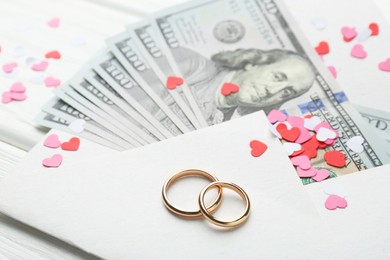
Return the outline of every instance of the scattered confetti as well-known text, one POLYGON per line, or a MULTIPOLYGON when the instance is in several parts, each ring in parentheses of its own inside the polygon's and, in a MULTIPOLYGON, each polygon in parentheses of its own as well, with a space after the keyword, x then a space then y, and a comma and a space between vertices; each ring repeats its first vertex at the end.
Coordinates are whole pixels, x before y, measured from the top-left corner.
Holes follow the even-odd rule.
POLYGON ((78 119, 69 124, 68 128, 75 133, 80 133, 84 131, 84 126, 86 122, 84 119, 78 119))
POLYGON ((37 71, 44 71, 46 70, 48 66, 48 62, 46 61, 42 61, 39 63, 33 64, 32 69, 32 70, 37 71))
POLYGON ((325 207, 329 210, 334 210, 337 208, 346 208, 348 204, 344 197, 343 198, 339 196, 332 194, 333 195, 329 195, 325 202, 325 207))
POLYGON ((176 87, 181 85, 185 82, 184 81, 181 77, 169 76, 167 80, 166 85, 169 90, 173 90, 177 88, 176 87))
POLYGON ((299 177, 302 178, 308 178, 313 177, 317 175, 317 169, 316 169, 312 167, 308 168, 310 169, 304 170, 299 167, 297 167, 297 172, 299 177))
POLYGON ((287 116, 283 113, 281 111, 273 109, 267 116, 269 122, 273 124, 277 122, 283 122, 287 120, 287 116))
POLYGON ((379 27, 377 23, 372 23, 369 25, 369 29, 370 29, 372 33, 370 34, 373 36, 377 36, 379 33, 379 27))
POLYGON ((326 18, 322 17, 314 17, 311 21, 312 25, 318 30, 322 30, 326 28, 328 23, 327 22, 326 18))
POLYGON ((13 62, 3 65, 3 67, 2 67, 4 72, 7 73, 12 73, 15 68, 17 67, 17 63, 16 62, 13 62))
POLYGON ((367 54, 365 50, 364 49, 363 45, 359 44, 355 44, 357 45, 354 45, 351 51, 351 56, 355 57, 356 58, 363 59, 367 57, 367 54))
POLYGON ((346 158, 345 154, 336 150, 334 150, 325 153, 324 158, 327 163, 328 164, 335 167, 341 168, 345 166, 346 164, 346 158))
POLYGON ((295 127, 300 128, 304 126, 304 119, 300 117, 296 116, 289 116, 286 121, 291 124, 291 126, 295 127))
POLYGON ((367 28, 362 28, 358 30, 357 39, 360 42, 366 41, 370 37, 372 33, 371 29, 367 28))
POLYGON ((11 102, 12 100, 10 96, 10 92, 3 92, 2 95, 2 102, 3 104, 7 104, 11 102))
POLYGON ((364 140, 361 136, 354 136, 346 142, 346 144, 352 151, 356 153, 360 153, 364 151, 364 148, 362 144, 363 144, 364 140))
POLYGON ((316 52, 320 55, 324 55, 329 53, 329 44, 325 41, 321 41, 317 47, 315 48, 316 52))
POLYGON ((302 146, 301 145, 297 143, 285 142, 283 145, 283 147, 285 150, 288 156, 289 156, 295 153, 296 152, 300 151, 302 148, 302 146))
POLYGON ((53 59, 60 59, 61 57, 61 55, 58 51, 54 50, 55 51, 51 51, 47 53, 46 53, 45 57, 48 59, 52 58, 53 59))
POLYGON ((268 146, 262 142, 257 140, 252 140, 250 143, 251 153, 253 157, 258 157, 260 156, 267 150, 268 146))
POLYGON ((54 18, 53 18, 47 22, 48 26, 52 28, 58 28, 60 24, 60 18, 56 17, 54 18))
POLYGON ((278 125, 277 129, 284 140, 291 142, 293 142, 297 140, 301 133, 300 129, 296 127, 292 127, 291 129, 287 129, 287 127, 285 124, 281 124, 279 125, 278 125))
POLYGON ((53 156, 49 158, 45 158, 42 162, 42 165, 46 167, 54 168, 58 168, 61 164, 63 159, 62 155, 58 154, 54 154, 53 156))
POLYGON ((390 58, 386 59, 388 60, 379 63, 378 68, 383 71, 390 72, 390 58))
POLYGON ((239 86, 236 85, 232 83, 224 83, 221 89, 221 91, 222 95, 227 96, 228 96, 233 93, 237 93, 239 90, 239 86))
POLYGON ((291 158, 291 161, 294 166, 297 166, 303 170, 309 170, 307 169, 311 168, 311 164, 309 159, 308 156, 304 155, 301 155, 291 158))
POLYGON ((311 178, 317 182, 320 182, 326 179, 330 176, 330 172, 326 169, 321 169, 317 171, 316 175, 311 178))
POLYGON ((321 123, 322 123, 322 120, 320 118, 316 116, 313 116, 309 118, 305 118, 304 121, 304 127, 308 129, 313 131, 315 127, 321 123))
POLYGON ((357 33, 356 28, 352 27, 353 28, 349 27, 342 27, 341 32, 343 36, 344 41, 349 42, 353 40, 357 35, 357 33))
POLYGON ((318 130, 316 137, 318 141, 324 142, 329 139, 333 139, 337 138, 337 132, 335 132, 332 128, 332 130, 328 128, 322 127, 318 130))
POLYGON ((11 86, 10 91, 10 92, 19 93, 24 93, 26 90, 25 86, 20 82, 16 82, 11 86))
POLYGON ((47 77, 44 81, 45 85, 48 87, 59 87, 57 86, 61 85, 61 81, 60 80, 53 77, 47 77))
POLYGON ((328 69, 331 73, 334 78, 337 78, 337 71, 335 67, 333 66, 329 66, 327 67, 328 69))
POLYGON ((68 151, 77 151, 79 148, 80 143, 80 139, 76 137, 73 137, 67 142, 62 143, 61 146, 62 149, 68 151))
POLYGON ((49 148, 59 148, 61 146, 61 142, 60 142, 57 134, 52 134, 48 136, 44 142, 43 145, 49 148))

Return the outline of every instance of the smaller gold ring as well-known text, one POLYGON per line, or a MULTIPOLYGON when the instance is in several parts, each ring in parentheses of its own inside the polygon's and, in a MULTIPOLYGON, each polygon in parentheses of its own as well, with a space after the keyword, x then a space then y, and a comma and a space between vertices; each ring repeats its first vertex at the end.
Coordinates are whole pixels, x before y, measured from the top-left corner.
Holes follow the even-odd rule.
MULTIPOLYGON (((201 210, 193 211, 187 211, 181 210, 173 206, 168 199, 167 192, 170 186, 177 180, 184 177, 193 176, 199 176, 204 177, 209 180, 215 182, 219 180, 213 175, 204 171, 195 169, 189 169, 175 174, 168 179, 164 184, 162 189, 162 193, 163 201, 168 210, 175 214, 185 217, 193 218, 202 216, 201 210)), ((214 202, 207 209, 212 212, 221 204, 222 192, 222 188, 219 188, 217 196, 214 202)))
POLYGON ((249 215, 250 207, 250 201, 248 196, 244 190, 235 184, 226 182, 216 181, 206 186, 201 192, 199 196, 199 202, 200 210, 206 219, 212 223, 219 226, 226 227, 234 227, 239 225, 246 221, 249 215), (215 218, 205 206, 204 201, 204 197, 207 192, 214 187, 223 188, 223 187, 228 188, 238 193, 245 202, 245 211, 243 215, 239 218, 235 220, 231 221, 222 221, 215 218))

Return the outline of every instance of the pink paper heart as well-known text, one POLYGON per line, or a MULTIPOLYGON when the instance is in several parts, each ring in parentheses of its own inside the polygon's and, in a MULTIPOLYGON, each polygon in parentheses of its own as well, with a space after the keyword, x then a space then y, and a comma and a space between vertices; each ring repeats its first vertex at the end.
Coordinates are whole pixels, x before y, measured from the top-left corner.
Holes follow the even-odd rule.
POLYGON ((337 71, 335 67, 333 66, 329 66, 327 67, 328 69, 331 73, 334 78, 337 78, 337 71))
POLYGON ((341 32, 345 40, 350 41, 354 38, 356 37, 357 33, 356 28, 348 27, 342 27, 341 32))
POLYGON ((44 142, 44 144, 43 145, 50 148, 59 148, 61 145, 61 143, 58 138, 58 135, 54 134, 52 134, 48 136, 44 142))
POLYGON ((48 62, 44 61, 41 62, 33 65, 32 68, 35 71, 44 71, 46 70, 48 66, 48 62))
POLYGON ((53 18, 46 23, 50 26, 50 27, 55 28, 59 27, 60 22, 60 18, 54 17, 56 18, 53 18))
POLYGON ((357 44, 352 48, 351 52, 351 56, 355 57, 356 58, 363 59, 367 57, 367 53, 366 52, 364 49, 363 45, 359 44, 357 44))
POLYGON ((312 135, 311 136, 310 130, 309 132, 306 128, 302 127, 300 127, 298 128, 302 131, 301 132, 299 136, 295 141, 295 142, 299 144, 303 144, 304 143, 310 139, 311 139, 312 135))
POLYGON ((317 174, 311 178, 313 179, 317 182, 318 182, 322 181, 326 179, 330 176, 330 172, 329 171, 325 169, 320 169, 322 170, 317 170, 317 174))
POLYGON ((390 72, 390 59, 389 57, 386 61, 382 62, 380 62, 378 66, 380 70, 388 72, 390 72))
POLYGON ((44 84, 48 87, 58 87, 61 83, 61 81, 60 80, 53 77, 47 77, 44 82, 46 83, 44 84))
POLYGON ((274 123, 278 122, 282 122, 286 121, 287 117, 285 114, 278 110, 273 109, 270 113, 269 113, 267 117, 270 123, 274 124, 274 123))
POLYGON ((62 155, 58 154, 54 154, 53 156, 49 158, 45 158, 42 162, 42 165, 46 167, 50 167, 55 168, 59 167, 61 164, 63 159, 62 155))
POLYGON ((3 92, 2 97, 2 103, 5 104, 9 103, 13 100, 12 99, 10 96, 10 92, 3 92))
POLYGON ((19 93, 9 92, 9 95, 12 100, 20 101, 24 101, 27 97, 24 93, 19 93))
POLYGON ((293 127, 297 127, 300 128, 304 126, 304 118, 297 116, 290 116, 287 118, 287 122, 289 122, 293 127))
POLYGON ((329 196, 325 202, 325 207, 329 210, 334 210, 337 208, 346 208, 348 205, 347 201, 343 198, 339 196, 333 194, 329 196))
POLYGON ((310 169, 304 170, 299 167, 297 167, 297 172, 299 177, 303 178, 307 178, 315 176, 317 173, 317 169, 316 169, 312 167, 308 168, 310 169))
POLYGON ((15 82, 11 87, 10 92, 19 93, 24 93, 26 89, 22 83, 20 82, 15 82))
POLYGON ((7 73, 11 73, 14 69, 15 68, 17 67, 17 63, 15 62, 11 62, 13 63, 9 63, 2 66, 4 67, 2 67, 4 72, 7 73))
POLYGON ((299 156, 298 156, 291 158, 291 161, 294 166, 298 166, 299 167, 303 170, 308 170, 311 166, 310 160, 309 159, 307 155, 301 155, 299 156))

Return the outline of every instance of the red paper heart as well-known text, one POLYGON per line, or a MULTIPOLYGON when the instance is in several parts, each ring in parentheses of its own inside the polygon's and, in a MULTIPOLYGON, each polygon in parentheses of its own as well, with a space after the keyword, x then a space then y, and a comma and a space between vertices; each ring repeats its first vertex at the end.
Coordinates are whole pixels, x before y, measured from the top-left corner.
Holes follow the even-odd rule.
POLYGON ((292 142, 296 141, 300 135, 301 134, 301 130, 299 128, 295 127, 294 127, 290 129, 283 129, 278 133, 280 133, 282 138, 287 141, 292 142))
POLYGON ((61 148, 64 150, 71 151, 77 151, 79 147, 80 143, 80 139, 76 137, 71 138, 68 142, 65 142, 61 144, 61 148))
POLYGON ((346 158, 345 154, 335 150, 333 151, 327 152, 325 153, 324 158, 327 163, 328 164, 335 167, 341 168, 345 166, 346 164, 346 158))
POLYGON ((184 81, 181 77, 169 76, 167 80, 166 85, 168 89, 173 90, 178 86, 182 85, 184 82, 184 81))
POLYGON ((369 25, 369 29, 372 31, 371 35, 374 36, 378 35, 379 33, 379 27, 377 23, 372 23, 369 25))
POLYGON ((236 85, 232 83, 224 83, 221 89, 221 91, 222 95, 227 96, 228 96, 233 93, 235 93, 239 91, 239 86, 236 85))
POLYGON ((311 158, 315 158, 317 155, 317 150, 319 146, 319 144, 314 134, 311 139, 303 144, 302 145, 302 149, 305 151, 300 155, 307 155, 311 160, 311 158))
POLYGON ((319 55, 321 55, 328 54, 329 52, 329 46, 327 42, 325 41, 321 41, 317 47, 315 49, 319 55))
POLYGON ((57 51, 55 51, 57 50, 46 53, 45 57, 49 59, 50 58, 56 59, 60 59, 61 58, 61 54, 57 51))
POLYGON ((260 141, 256 140, 252 140, 250 143, 250 147, 252 148, 251 152, 252 156, 257 157, 261 156, 266 150, 267 150, 268 146, 260 141))

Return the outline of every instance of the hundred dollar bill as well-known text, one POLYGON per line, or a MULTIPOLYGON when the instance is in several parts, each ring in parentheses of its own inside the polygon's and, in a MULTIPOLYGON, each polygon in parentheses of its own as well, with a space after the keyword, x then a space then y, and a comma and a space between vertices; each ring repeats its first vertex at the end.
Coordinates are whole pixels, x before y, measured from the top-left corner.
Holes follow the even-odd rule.
POLYGON ((390 139, 390 112, 383 111, 367 107, 354 104, 354 105, 357 109, 361 115, 367 122, 368 124, 378 130, 383 132, 387 138, 388 139, 390 139))
POLYGON ((159 130, 162 131, 169 132, 172 136, 176 136, 186 132, 190 131, 164 103, 160 100, 151 98, 150 93, 145 92, 140 86, 127 72, 116 58, 109 51, 97 56, 97 58, 92 66, 93 70, 98 74, 128 102, 143 116, 148 116, 148 119, 152 124, 159 125, 159 130))
POLYGON ((110 45, 110 50, 135 81, 139 83, 140 87, 144 89, 155 100, 161 100, 164 104, 159 103, 159 105, 167 108, 169 107, 172 111, 186 126, 190 130, 194 130, 201 127, 190 109, 176 92, 177 91, 169 91, 163 82, 161 82, 141 51, 142 46, 137 44, 134 37, 129 35, 129 31, 118 35, 108 40, 108 44, 110 45))
MULTIPOLYGON (((69 130, 69 126, 71 122, 64 119, 60 117, 45 112, 41 112, 35 117, 34 121, 43 126, 45 126, 51 128, 60 130, 74 134, 74 133, 69 130)), ((122 151, 126 150, 126 148, 120 146, 99 136, 92 132, 87 129, 86 128, 83 132, 78 134, 81 137, 102 145, 111 148, 115 150, 122 151)))
POLYGON ((56 96, 66 103, 85 115, 92 120, 96 122, 104 127, 110 131, 114 133, 134 147, 138 147, 143 145, 142 141, 138 138, 133 135, 135 134, 129 131, 125 131, 128 130, 122 125, 116 125, 116 126, 109 122, 105 121, 102 117, 95 113, 96 108, 93 104, 89 107, 85 106, 90 104, 82 104, 78 102, 68 94, 59 89, 55 90, 56 96), (119 128, 116 127, 119 126, 119 128))
POLYGON ((326 69, 313 49, 301 33, 281 1, 263 0, 227 1, 219 0, 195 1, 194 2, 170 9, 151 18, 151 22, 158 37, 162 40, 160 45, 175 74, 184 78, 187 84, 187 97, 192 96, 208 124, 215 124, 245 115, 262 109, 267 113, 274 109, 283 109, 290 115, 300 115, 315 114, 331 124, 343 138, 330 148, 344 152, 347 156, 348 167, 336 171, 345 174, 381 165, 390 162, 383 148, 341 90, 334 79, 326 69), (363 153, 359 154, 349 152, 344 141, 356 135, 361 135, 365 140, 363 153), (239 91, 226 96, 220 93, 226 82, 239 86, 239 91))
POLYGON ((112 101, 85 79, 81 77, 74 77, 70 82, 61 86, 60 90, 68 94, 78 102, 91 109, 97 114, 103 118, 108 122, 111 123, 119 128, 126 127, 124 128, 133 133, 141 139, 142 144, 152 143, 160 140, 148 130, 127 114, 112 101), (116 126, 119 124, 123 126, 116 126))
MULTIPOLYGON (((45 112, 52 115, 65 120, 71 123, 76 120, 81 119, 85 120, 84 130, 81 134, 85 131, 90 132, 105 139, 110 142, 111 142, 117 146, 121 147, 126 150, 134 148, 133 146, 110 131, 94 121, 73 107, 66 103, 60 99, 55 98, 50 101, 41 109, 45 112)), ((74 134, 69 128, 65 129, 60 129, 74 134)), ((48 127, 47 125, 43 124, 48 127)))
MULTIPOLYGON (((148 21, 132 25, 127 27, 130 36, 136 43, 145 58, 148 62, 151 69, 161 82, 166 84, 168 76, 179 76, 174 70, 165 53, 160 46, 161 42, 158 35, 154 33, 154 29, 148 21)), ((195 101, 189 91, 185 81, 184 84, 169 92, 184 111, 186 107, 190 107, 193 115, 197 118, 195 120, 192 115, 188 115, 191 121, 191 122, 198 121, 197 128, 209 126, 208 125, 204 118, 195 101)))

